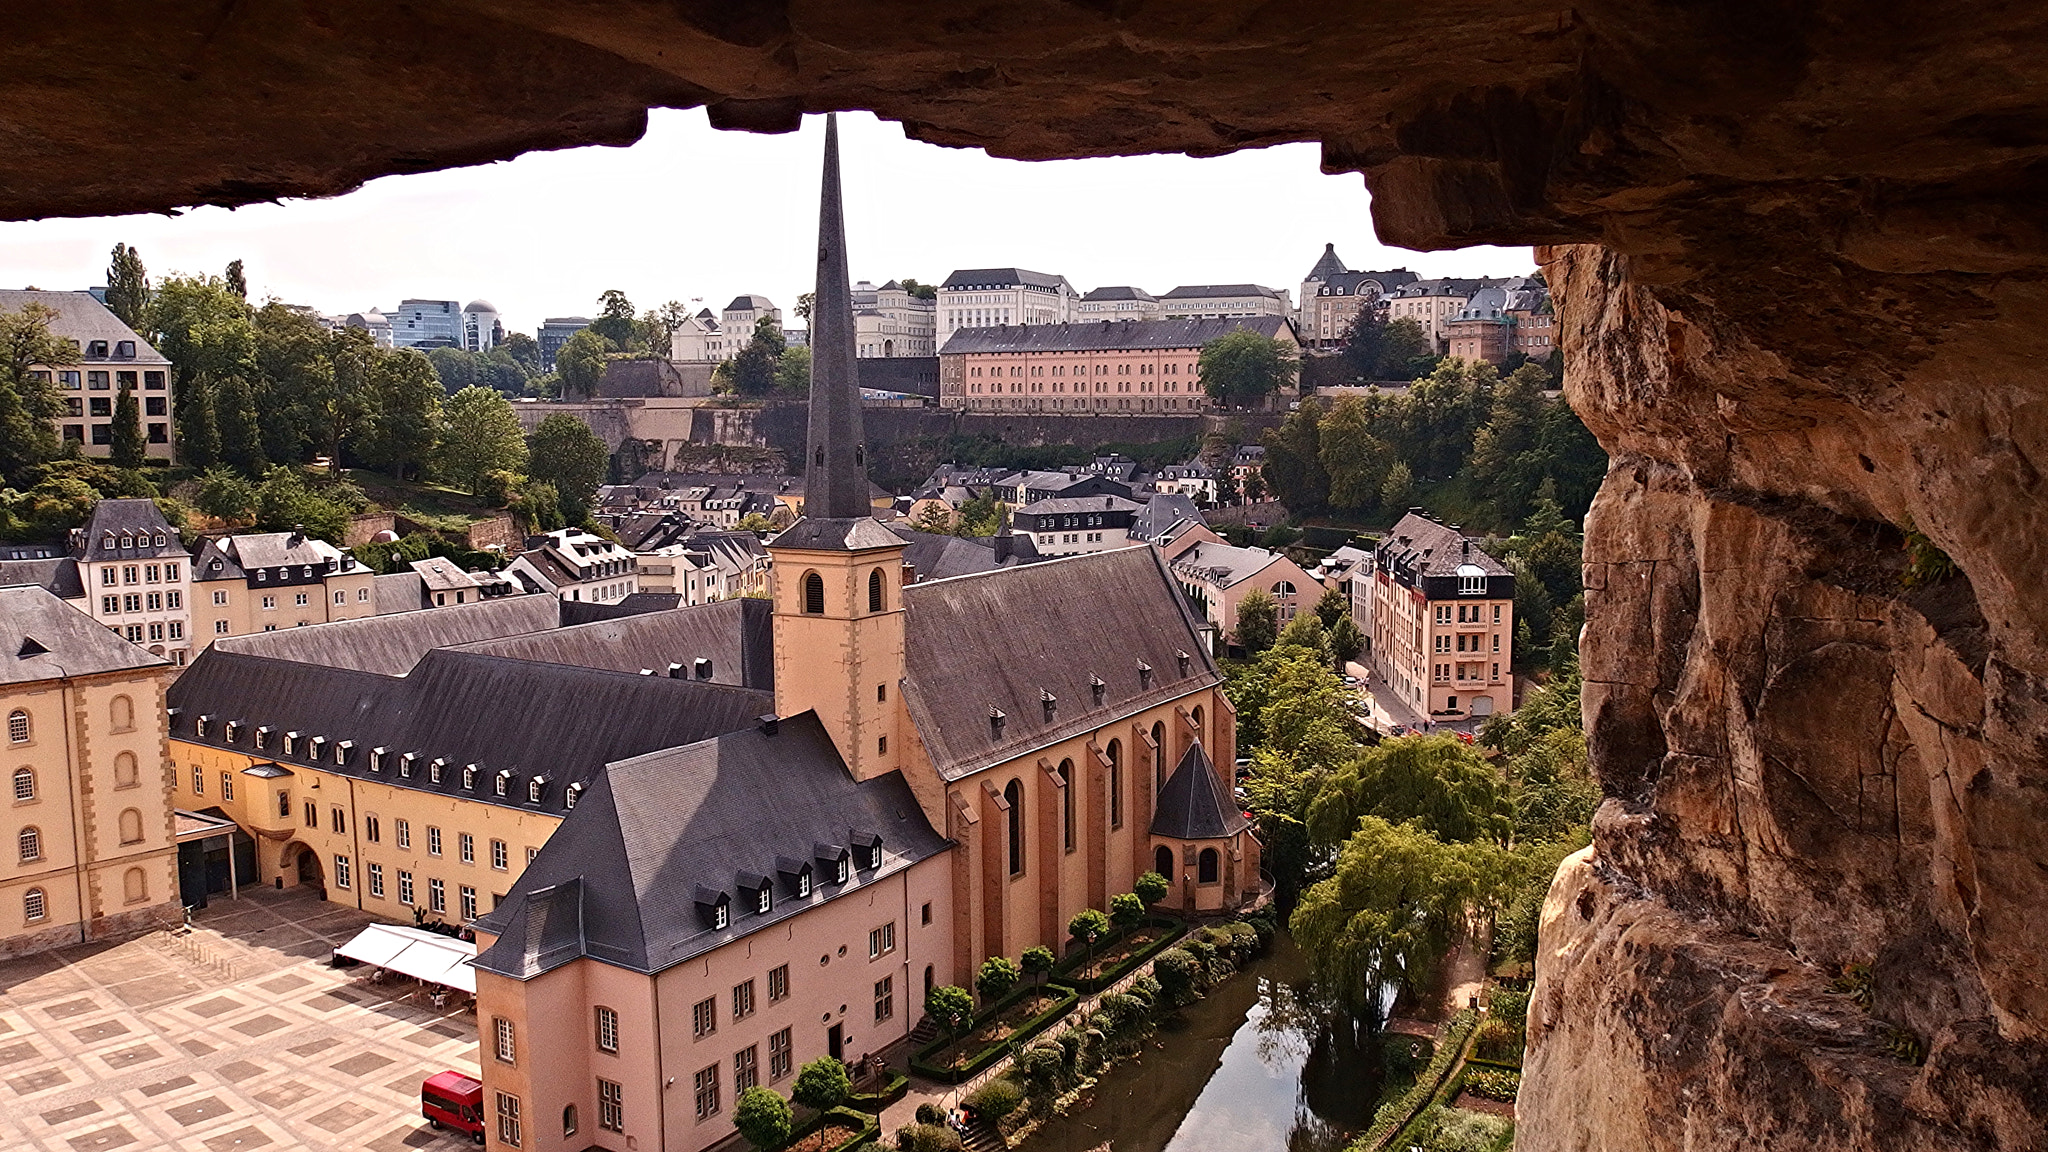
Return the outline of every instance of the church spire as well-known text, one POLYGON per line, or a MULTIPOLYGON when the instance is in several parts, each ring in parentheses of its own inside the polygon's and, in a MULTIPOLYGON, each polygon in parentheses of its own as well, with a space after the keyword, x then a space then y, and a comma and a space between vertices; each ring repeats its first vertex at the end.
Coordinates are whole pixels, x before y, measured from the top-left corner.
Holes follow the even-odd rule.
POLYGON ((805 517, 824 519, 866 518, 871 515, 858 383, 855 371, 855 339, 841 197, 837 115, 827 114, 820 210, 817 275, 810 319, 812 371, 805 486, 805 517))

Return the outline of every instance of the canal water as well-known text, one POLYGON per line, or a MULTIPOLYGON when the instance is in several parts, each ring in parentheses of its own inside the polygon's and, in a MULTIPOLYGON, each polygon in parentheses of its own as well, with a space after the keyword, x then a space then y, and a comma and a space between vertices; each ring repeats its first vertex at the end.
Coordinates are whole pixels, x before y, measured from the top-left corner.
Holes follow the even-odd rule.
POLYGON ((1337 1152, 1369 1124, 1381 1090, 1382 1065, 1377 1035, 1315 1000, 1304 960, 1290 938, 1282 933, 1267 953, 1184 1012, 1184 1027, 1162 1028, 1143 1057, 1118 1066, 1097 1086, 1091 1104, 1048 1122, 1023 1146, 1022 1152, 1087 1152, 1108 1142, 1111 1152, 1337 1152))

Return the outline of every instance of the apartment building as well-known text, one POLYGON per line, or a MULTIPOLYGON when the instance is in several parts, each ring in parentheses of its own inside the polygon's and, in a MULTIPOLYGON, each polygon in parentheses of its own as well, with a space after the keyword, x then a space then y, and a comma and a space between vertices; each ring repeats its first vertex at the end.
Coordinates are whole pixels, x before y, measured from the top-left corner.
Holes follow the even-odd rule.
POLYGON ((116 405, 123 391, 136 395, 147 458, 169 462, 175 457, 174 407, 175 375, 172 364, 89 292, 28 290, 0 290, 0 311, 15 312, 34 302, 55 312, 48 326, 53 336, 71 343, 79 353, 76 363, 57 365, 36 364, 27 366, 32 377, 55 384, 64 409, 56 422, 61 441, 91 458, 111 456, 116 405))
POLYGON ((1483 279, 1434 279, 1413 281, 1397 288, 1386 295, 1386 318, 1388 322, 1403 319, 1411 320, 1421 327, 1433 352, 1444 351, 1446 336, 1444 326, 1450 318, 1462 310, 1473 294, 1482 288, 1497 285, 1499 281, 1483 279))
POLYGON ((82 610, 126 640, 178 665, 186 664, 195 643, 191 631, 189 556, 177 532, 151 500, 139 498, 99 500, 84 528, 72 531, 72 558, 77 567, 82 610))
POLYGON ((929 357, 937 354, 937 301, 913 295, 896 280, 891 280, 878 288, 866 281, 858 282, 852 289, 856 354, 860 358, 929 357))
POLYGON ((1290 320, 1293 309, 1287 292, 1253 284, 1179 285, 1157 300, 1164 319, 1214 319, 1266 317, 1290 320))
POLYGON ((942 349, 957 330, 1009 326, 1035 326, 1063 324, 1076 318, 1077 293, 1063 276, 1009 267, 954 270, 940 286, 937 295, 937 343, 942 349))
POLYGON ((376 615, 374 573, 351 555, 322 540, 296 531, 226 536, 205 541, 191 563, 191 624, 195 641, 200 647, 219 638, 376 615))
POLYGON ((720 330, 724 335, 717 359, 731 359, 749 343, 760 320, 771 319, 780 328, 783 324, 782 313, 767 297, 745 292, 737 296, 725 306, 720 315, 720 330))
POLYGON ((1145 505, 1123 497, 1108 495, 1045 499, 1017 508, 1013 515, 1013 531, 1030 534, 1039 555, 1050 557, 1082 554, 1129 546, 1134 542, 1130 536, 1133 520, 1145 505))
POLYGON ((1161 302, 1149 293, 1133 286, 1105 286, 1093 290, 1082 296, 1075 309, 1075 318, 1080 321, 1117 320, 1158 320, 1166 318, 1161 302))
POLYGON ((1205 343, 1242 328, 1295 346, 1292 325, 1282 316, 1258 316, 1238 319, 1131 321, 964 330, 947 339, 940 353, 940 406, 968 411, 1197 414, 1210 406, 1199 377, 1199 356, 1205 343))
POLYGON ((1459 310, 1447 317, 1441 326, 1447 355, 1469 361, 1483 361, 1497 365, 1503 362, 1514 345, 1515 320, 1506 310, 1508 293, 1503 288, 1490 287, 1477 290, 1459 310))
POLYGON ((526 586, 529 591, 545 591, 562 599, 613 605, 639 590, 635 555, 614 541, 577 528, 567 528, 528 538, 524 547, 503 570, 505 576, 526 586))
POLYGON ((1305 346, 1317 348, 1341 347, 1359 316, 1375 313, 1381 300, 1394 289, 1418 280, 1410 270, 1356 271, 1348 269, 1334 251, 1334 244, 1327 244, 1324 253, 1301 283, 1298 322, 1300 336, 1305 346))
POLYGON ((1238 547, 1223 542, 1205 528, 1181 533, 1158 547, 1183 591, 1216 632, 1231 643, 1238 643, 1239 609, 1246 594, 1261 588, 1277 602, 1277 623, 1283 626, 1302 611, 1312 610, 1321 588, 1308 573, 1282 554, 1255 547, 1238 547))
POLYGON ((1484 717, 1513 710, 1514 574, 1457 530, 1412 508, 1377 546, 1371 567, 1373 606, 1369 617, 1372 665, 1388 686, 1415 710, 1445 721, 1484 717))
POLYGON ((163 695, 170 664, 100 626, 39 586, 0 587, 0 650, 7 654, 0 676, 0 715, 4 715, 9 804, 0 819, 0 960, 81 942, 114 939, 178 922, 176 831, 170 795, 163 695))

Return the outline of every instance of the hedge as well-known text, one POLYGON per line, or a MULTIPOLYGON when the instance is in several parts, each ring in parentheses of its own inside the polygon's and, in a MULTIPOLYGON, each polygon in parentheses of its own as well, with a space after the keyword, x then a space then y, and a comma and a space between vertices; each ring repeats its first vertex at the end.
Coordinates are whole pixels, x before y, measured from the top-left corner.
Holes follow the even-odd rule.
POLYGON ((1015 1046, 1027 1041, 1071 1010, 1081 997, 1073 987, 1050 983, 1046 987, 1023 986, 977 1015, 966 1030, 970 1031, 980 1023, 1001 1013, 1028 995, 1046 993, 1055 997, 1052 1005, 1027 1021, 1008 1036, 988 1046, 957 1068, 947 1069, 931 1063, 932 1058, 956 1041, 943 1035, 913 1054, 909 1067, 922 1076, 944 1083, 959 1083, 971 1078, 999 1060, 1015 1046))
POLYGON ((849 1107, 839 1106, 816 1115, 793 1131, 786 1144, 793 1144, 833 1119, 856 1130, 854 1134, 840 1144, 833 1147, 829 1152, 847 1152, 867 1141, 877 1139, 880 1134, 880 1123, 878 1117, 849 1107))
MULTIPOLYGON (((1086 948, 1066 958, 1055 966, 1049 984, 1073 989, 1084 994, 1092 994, 1112 986, 1161 952, 1177 943, 1186 932, 1187 925, 1179 919, 1165 916, 1149 916, 1140 924, 1165 928, 1166 932, 1157 940, 1099 977, 1086 979, 1066 975, 1088 963, 1090 953, 1086 948)), ((1124 934, 1119 931, 1106 940, 1097 942, 1097 949, 1121 940, 1124 934)))
POLYGON ((1374 1152, 1405 1127, 1432 1100, 1459 1056, 1478 1021, 1477 1014, 1466 1008, 1452 1018, 1429 1065, 1419 1074, 1411 1088, 1398 1099, 1382 1105, 1375 1115, 1374 1122, 1364 1135, 1353 1141, 1346 1152, 1374 1152))
POLYGON ((909 1080, 906 1075, 892 1069, 882 1088, 878 1092, 852 1094, 847 1099, 846 1106, 865 1113, 880 1113, 889 1106, 903 1099, 907 1092, 909 1080))

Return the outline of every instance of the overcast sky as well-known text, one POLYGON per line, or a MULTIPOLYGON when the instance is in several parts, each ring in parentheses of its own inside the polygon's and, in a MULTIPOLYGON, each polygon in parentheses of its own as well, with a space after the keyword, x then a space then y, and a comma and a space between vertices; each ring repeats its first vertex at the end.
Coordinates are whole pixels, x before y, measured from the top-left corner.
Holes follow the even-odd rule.
MULTIPOLYGON (((333 313, 395 306, 402 298, 486 299, 498 306, 507 328, 531 332, 545 316, 592 315, 600 292, 619 287, 643 310, 671 299, 718 309, 740 292, 761 292, 787 310, 812 277, 823 117, 809 117, 800 133, 774 136, 711 130, 701 110, 654 112, 647 135, 636 146, 531 153, 508 163, 380 179, 345 197, 151 216, 0 223, 0 286, 72 289, 104 284, 108 252, 118 240, 138 247, 154 279, 173 271, 219 273, 232 258, 244 259, 253 300, 273 296, 333 313)), ((1066 276, 1080 292, 1108 284, 1134 284, 1158 295, 1179 284, 1254 282, 1293 293, 1328 241, 1353 269, 1411 268, 1423 276, 1521 275, 1534 267, 1527 248, 1420 253, 1383 246, 1375 239, 1361 179, 1320 173, 1316 145, 1298 144, 1202 160, 1177 155, 1026 163, 908 141, 897 126, 861 112, 840 117, 851 270, 854 278, 942 280, 951 269, 1013 265, 1066 276)))

